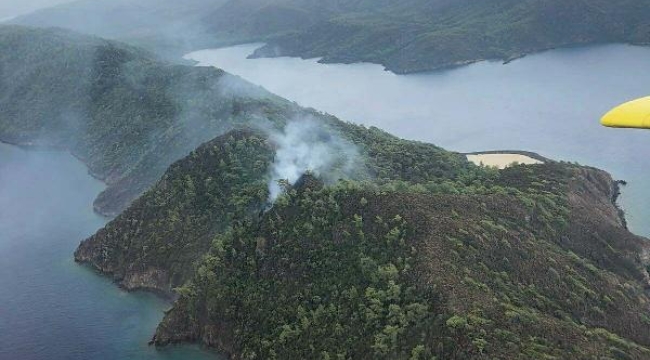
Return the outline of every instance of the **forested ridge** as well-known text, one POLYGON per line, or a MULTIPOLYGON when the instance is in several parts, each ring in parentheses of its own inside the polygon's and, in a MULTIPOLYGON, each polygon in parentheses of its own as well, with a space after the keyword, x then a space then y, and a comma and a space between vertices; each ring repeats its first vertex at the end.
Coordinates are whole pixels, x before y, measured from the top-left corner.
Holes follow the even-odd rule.
MULTIPOLYGON (((269 191, 268 186, 270 169, 275 149, 267 134, 258 130, 240 129, 226 134, 204 144, 186 158, 173 164, 159 182, 104 228, 81 245, 76 254, 77 260, 91 263, 104 272, 110 273, 125 287, 131 289, 143 288, 170 294, 172 288, 182 285, 192 277, 195 263, 208 249, 213 237, 223 232, 233 224, 247 221, 255 217, 268 206, 269 191), (123 241, 128 241, 128 247, 124 246, 123 241)), ((378 129, 369 129, 341 122, 333 118, 326 118, 332 121, 327 130, 340 136, 350 138, 361 149, 364 170, 356 179, 405 187, 409 182, 418 182, 430 188, 444 188, 452 186, 456 181, 468 183, 489 173, 469 163, 462 155, 449 152, 432 145, 401 140, 378 129)))
MULTIPOLYGON (((561 240, 573 224, 566 199, 550 196, 537 184, 530 188, 505 187, 492 190, 500 195, 456 194, 376 187, 345 182, 333 188, 308 187, 295 189, 257 223, 238 225, 214 239, 209 256, 205 257, 192 282, 179 290, 181 297, 159 328, 155 340, 160 344, 181 340, 202 341, 238 358, 298 359, 303 358, 399 359, 496 358, 647 358, 648 352, 646 305, 641 285, 644 275, 629 257, 635 247, 644 247, 643 240, 633 237, 619 238, 606 253, 620 263, 613 267, 600 265, 597 257, 583 249, 594 239, 586 234, 572 234, 570 240, 581 245, 569 249, 561 240)), ((522 167, 503 175, 503 182, 518 182, 529 170, 522 167)), ((551 172, 559 169, 541 167, 530 172, 551 172)))
POLYGON ((254 56, 298 56, 306 58, 320 57, 322 62, 340 63, 367 62, 377 63, 396 73, 412 73, 462 65, 483 60, 510 60, 532 53, 555 48, 606 43, 626 43, 644 45, 650 44, 650 22, 645 15, 650 12, 650 2, 646 0, 622 0, 618 1, 594 0, 569 1, 557 0, 383 0, 379 1, 303 0, 222 0, 216 1, 194 0, 182 5, 171 2, 147 2, 140 7, 134 7, 126 1, 111 2, 111 6, 86 0, 24 16, 14 21, 26 25, 68 27, 76 30, 123 39, 166 55, 171 54, 181 55, 192 50, 248 42, 267 42, 265 46, 255 52, 254 56), (106 13, 118 13, 121 26, 105 29, 106 13), (74 21, 85 16, 98 19, 94 21, 74 21))

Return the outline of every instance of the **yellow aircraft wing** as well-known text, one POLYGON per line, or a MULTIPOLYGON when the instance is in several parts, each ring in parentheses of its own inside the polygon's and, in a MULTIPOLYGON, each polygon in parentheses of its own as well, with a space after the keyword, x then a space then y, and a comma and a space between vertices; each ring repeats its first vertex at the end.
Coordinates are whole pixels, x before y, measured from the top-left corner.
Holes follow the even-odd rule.
POLYGON ((608 127, 623 128, 631 128, 650 129, 650 97, 645 97, 625 103, 609 111, 601 120, 601 124, 608 127))

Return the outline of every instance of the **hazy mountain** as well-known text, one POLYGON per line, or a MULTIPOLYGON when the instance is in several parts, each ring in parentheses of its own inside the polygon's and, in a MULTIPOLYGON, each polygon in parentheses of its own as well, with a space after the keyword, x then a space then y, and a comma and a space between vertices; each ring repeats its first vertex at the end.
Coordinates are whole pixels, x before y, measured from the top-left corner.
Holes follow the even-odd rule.
POLYGON ((162 55, 177 56, 183 52, 201 46, 203 40, 204 26, 201 20, 209 9, 217 8, 226 0, 190 0, 184 1, 162 0, 144 0, 140 1, 126 0, 78 0, 72 2, 41 10, 13 19, 10 23, 22 25, 42 27, 60 27, 80 32, 115 39, 124 40, 157 52, 162 55))
POLYGON ((599 0, 574 1, 542 0, 436 1, 415 1, 399 2, 361 11, 353 11, 334 15, 307 28, 272 38, 267 46, 257 51, 255 56, 276 56, 283 55, 307 57, 322 57, 324 62, 352 62, 365 61, 383 64, 390 70, 399 73, 423 71, 464 64, 485 59, 509 60, 526 54, 558 47, 614 42, 650 44, 650 21, 641 14, 650 13, 650 2, 646 0, 630 0, 615 2, 599 0))
POLYGON ((106 182, 108 186, 95 203, 98 212, 115 215, 158 179, 172 162, 186 155, 200 144, 234 127, 255 121, 256 114, 272 113, 265 118, 271 125, 274 121, 286 121, 273 116, 274 112, 292 112, 296 107, 262 89, 217 69, 172 65, 158 60, 150 53, 124 44, 62 30, 43 30, 12 26, 0 26, 0 141, 33 146, 53 146, 68 149, 87 164, 92 174, 106 182))
POLYGON ((38 26, 60 26, 83 32, 122 39, 177 59, 181 53, 200 48, 246 42, 266 41, 268 45, 255 52, 254 56, 280 56, 321 57, 323 62, 355 62, 364 61, 378 63, 397 73, 417 72, 465 64, 486 59, 508 60, 551 48, 609 42, 650 44, 650 22, 644 14, 650 13, 650 0, 624 0, 616 2, 601 0, 568 1, 554 0, 408 0, 354 1, 332 0, 325 1, 303 0, 195 0, 180 2, 147 0, 143 1, 121 0, 112 2, 96 0, 82 0, 18 18, 14 23, 38 26))

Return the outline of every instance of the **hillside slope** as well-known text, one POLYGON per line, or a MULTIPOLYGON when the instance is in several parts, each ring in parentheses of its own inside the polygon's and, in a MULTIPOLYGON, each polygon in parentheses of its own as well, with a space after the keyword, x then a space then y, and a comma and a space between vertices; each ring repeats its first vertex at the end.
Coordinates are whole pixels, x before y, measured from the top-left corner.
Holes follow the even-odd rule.
POLYGON ((514 167, 499 171, 474 167, 457 155, 426 144, 400 140, 375 129, 367 129, 333 121, 326 126, 333 136, 343 136, 356 145, 367 170, 358 180, 322 181, 318 175, 304 175, 268 208, 269 175, 280 154, 278 139, 260 131, 238 130, 206 143, 188 157, 175 163, 156 185, 104 229, 81 244, 74 257, 114 276, 125 288, 154 290, 167 294, 173 288, 180 297, 157 329, 154 341, 158 346, 178 342, 202 342, 236 359, 264 359, 345 358, 361 359, 498 358, 618 358, 645 359, 650 353, 646 260, 648 251, 647 240, 628 233, 615 203, 618 187, 608 174, 596 169, 560 163, 514 167))
POLYGON ((215 238, 192 283, 178 290, 181 296, 157 330, 154 342, 159 345, 196 340, 216 348, 235 359, 304 359, 308 358, 383 359, 530 359, 534 358, 581 359, 608 358, 643 359, 650 357, 647 275, 639 256, 648 250, 647 241, 625 231, 612 200, 616 186, 607 174, 599 170, 556 164, 529 167, 521 166, 502 171, 491 188, 452 195, 446 190, 424 191, 416 186, 394 189, 350 182, 324 188, 313 180, 306 180, 257 220, 235 226, 215 238))
POLYGON ((107 183, 108 187, 95 202, 96 209, 103 214, 116 215, 160 177, 172 162, 185 156, 199 145, 237 126, 249 123, 259 123, 261 118, 270 125, 283 123, 300 109, 295 105, 218 69, 173 65, 160 61, 150 53, 124 44, 56 29, 39 29, 0 25, 0 141, 31 146, 53 146, 69 150, 87 164, 92 174, 107 183))
POLYGON ((508 60, 532 53, 554 48, 589 44, 617 42, 646 45, 650 43, 650 22, 643 14, 650 12, 650 0, 629 0, 613 2, 601 0, 567 1, 555 0, 492 0, 486 1, 464 0, 452 2, 446 1, 412 1, 396 2, 383 6, 369 6, 363 10, 334 15, 307 28, 271 38, 269 44, 255 52, 254 57, 279 56, 322 57, 322 62, 341 62, 346 63, 363 61, 381 64, 394 73, 407 73, 439 69, 489 59, 508 60))
MULTIPOLYGON (((277 152, 274 137, 258 130, 235 130, 204 144, 186 158, 172 165, 159 182, 103 229, 82 243, 74 255, 77 261, 88 263, 102 272, 112 275, 126 289, 147 289, 171 296, 173 288, 181 286, 193 277, 196 262, 207 252, 214 237, 235 224, 249 222, 267 207, 270 194, 269 179, 277 152)), ((485 172, 471 164, 461 155, 445 151, 432 145, 400 140, 376 129, 370 130, 341 122, 333 118, 321 118, 322 123, 308 131, 321 131, 325 134, 350 141, 360 152, 359 159, 354 162, 356 169, 332 176, 337 172, 333 167, 326 170, 332 179, 344 178, 371 179, 381 183, 396 180, 418 182, 469 181, 481 176, 487 176, 485 172)), ((288 150, 299 152, 301 147, 313 145, 305 143, 288 150)), ((328 151, 337 151, 332 147, 328 151)))

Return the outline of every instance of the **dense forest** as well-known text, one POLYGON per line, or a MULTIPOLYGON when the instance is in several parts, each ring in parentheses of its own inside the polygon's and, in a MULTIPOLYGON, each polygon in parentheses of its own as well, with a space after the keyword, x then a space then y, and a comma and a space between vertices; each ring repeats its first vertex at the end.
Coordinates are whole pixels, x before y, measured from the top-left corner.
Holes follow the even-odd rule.
POLYGON ((533 167, 519 166, 494 175, 492 186, 466 190, 463 185, 424 189, 417 185, 385 186, 347 182, 324 188, 316 179, 306 178, 261 217, 237 224, 214 238, 208 255, 202 260, 192 281, 178 290, 181 297, 159 327, 154 341, 160 345, 178 341, 201 341, 239 359, 453 359, 486 358, 521 359, 641 359, 650 356, 648 332, 647 297, 642 286, 647 277, 635 254, 646 246, 645 240, 626 233, 614 213, 604 219, 598 211, 607 210, 611 180, 601 171, 558 164, 533 167))
MULTIPOLYGON (((275 157, 273 142, 265 132, 243 129, 228 133, 201 146, 185 159, 173 164, 160 181, 106 227, 81 245, 76 254, 77 260, 90 263, 104 272, 111 273, 122 286, 131 289, 147 289, 170 295, 173 288, 182 285, 193 276, 194 264, 207 250, 214 236, 223 232, 233 224, 247 221, 255 217, 268 206, 270 169, 275 157), (122 245, 127 238, 129 245, 127 249, 122 245)), ((432 188, 453 187, 456 181, 469 183, 489 173, 471 164, 461 155, 445 151, 432 145, 401 140, 377 129, 367 129, 330 118, 327 131, 349 139, 360 148, 362 160, 357 165, 364 170, 352 175, 339 177, 379 183, 395 182, 392 186, 406 186, 408 181, 432 188)))
POLYGON ((473 166, 457 155, 431 145, 401 140, 377 130, 334 122, 327 126, 356 144, 371 176, 328 183, 308 172, 292 186, 284 184, 284 194, 268 207, 268 174, 274 160, 274 140, 255 130, 236 130, 207 143, 172 166, 159 182, 122 214, 79 247, 75 258, 111 275, 128 289, 148 289, 168 294, 172 288, 178 299, 159 327, 153 342, 158 345, 200 341, 236 359, 269 359, 340 358, 344 359, 517 358, 646 358, 649 351, 646 285, 648 277, 642 256, 647 250, 646 240, 628 233, 615 201, 619 189, 609 175, 597 169, 562 163, 512 167, 501 171, 473 166))
POLYGON ((193 49, 248 42, 268 42, 252 56, 282 56, 321 57, 323 62, 376 62, 397 73, 410 73, 450 67, 488 59, 510 60, 527 54, 554 48, 589 44, 618 42, 644 45, 650 43, 650 22, 645 15, 650 12, 650 3, 646 0, 625 0, 614 2, 602 0, 567 1, 557 0, 461 0, 457 1, 441 0, 322 1, 308 0, 194 0, 180 5, 167 2, 148 2, 136 7, 123 0, 110 5, 94 1, 83 0, 16 19, 17 24, 69 27, 81 31, 128 40, 167 55, 183 53, 193 49), (99 26, 107 21, 105 16, 98 21, 77 20, 105 14, 107 5, 123 25, 104 29, 99 26))

